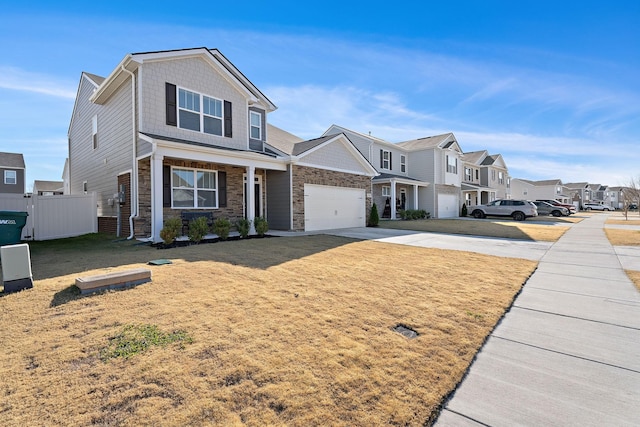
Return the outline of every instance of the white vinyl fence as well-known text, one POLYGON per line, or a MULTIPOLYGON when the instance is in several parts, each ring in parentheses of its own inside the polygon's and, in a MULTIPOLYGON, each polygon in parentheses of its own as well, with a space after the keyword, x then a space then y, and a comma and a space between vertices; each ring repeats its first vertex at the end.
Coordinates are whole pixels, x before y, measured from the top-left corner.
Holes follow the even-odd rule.
POLYGON ((27 196, 20 195, 0 194, 0 211, 19 211, 28 213, 26 224, 22 231, 22 240, 48 240, 60 238, 77 236, 97 232, 97 197, 95 192, 85 195, 27 196))

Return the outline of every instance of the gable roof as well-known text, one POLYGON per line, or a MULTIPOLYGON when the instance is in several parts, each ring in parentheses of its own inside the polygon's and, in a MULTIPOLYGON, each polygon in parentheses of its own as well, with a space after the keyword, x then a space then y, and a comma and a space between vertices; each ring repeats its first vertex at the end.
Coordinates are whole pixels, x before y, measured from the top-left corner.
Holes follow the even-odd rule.
POLYGON ((535 181, 518 178, 517 179, 513 179, 515 180, 527 183, 534 186, 539 186, 558 185, 562 185, 561 179, 543 180, 535 181))
POLYGON ((268 111, 273 111, 278 108, 238 69, 218 50, 204 47, 135 53, 127 54, 114 70, 100 85, 90 100, 99 104, 105 102, 123 82, 129 78, 129 72, 133 72, 146 61, 157 61, 193 57, 201 57, 213 66, 218 68, 224 76, 246 94, 250 104, 259 104, 268 111))
POLYGON ((330 140, 331 140, 340 135, 345 135, 343 134, 336 135, 329 135, 317 138, 310 140, 300 142, 295 144, 293 148, 291 155, 298 156, 312 149, 321 145, 330 140))
POLYGON ((290 155, 293 153, 294 147, 297 143, 304 141, 303 139, 271 124, 267 124, 267 138, 266 143, 277 150, 278 150, 285 154, 290 155))
POLYGON ((21 169, 25 169, 25 164, 23 155, 19 153, 14 153, 0 152, 0 167, 12 168, 21 169))
POLYGON ((481 151, 467 152, 462 155, 463 161, 474 164, 479 166, 482 162, 487 155, 488 157, 488 151, 486 150, 479 150, 481 151))
POLYGON ((34 183, 34 188, 33 186, 34 191, 63 191, 64 187, 64 181, 51 181, 35 180, 34 183))
POLYGON ((416 151, 435 148, 447 149, 452 148, 462 153, 462 151, 452 132, 449 133, 421 138, 397 143, 396 145, 410 151, 416 151))

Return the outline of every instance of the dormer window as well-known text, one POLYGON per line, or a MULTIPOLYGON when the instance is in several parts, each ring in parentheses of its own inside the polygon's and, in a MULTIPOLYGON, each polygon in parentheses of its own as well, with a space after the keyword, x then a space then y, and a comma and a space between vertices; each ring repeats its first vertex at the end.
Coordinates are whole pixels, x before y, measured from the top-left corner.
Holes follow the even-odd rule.
POLYGON ((250 113, 250 138, 257 140, 262 140, 262 116, 258 112, 252 111, 250 113))

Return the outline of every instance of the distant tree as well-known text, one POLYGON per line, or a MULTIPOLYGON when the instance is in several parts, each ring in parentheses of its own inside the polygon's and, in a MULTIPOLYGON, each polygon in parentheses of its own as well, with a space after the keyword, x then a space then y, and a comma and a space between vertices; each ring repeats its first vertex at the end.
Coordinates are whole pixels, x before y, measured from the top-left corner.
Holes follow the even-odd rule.
POLYGON ((630 205, 635 204, 640 216, 640 207, 637 206, 640 202, 640 177, 635 178, 631 177, 627 184, 623 189, 623 211, 626 219, 628 217, 628 213, 630 205))

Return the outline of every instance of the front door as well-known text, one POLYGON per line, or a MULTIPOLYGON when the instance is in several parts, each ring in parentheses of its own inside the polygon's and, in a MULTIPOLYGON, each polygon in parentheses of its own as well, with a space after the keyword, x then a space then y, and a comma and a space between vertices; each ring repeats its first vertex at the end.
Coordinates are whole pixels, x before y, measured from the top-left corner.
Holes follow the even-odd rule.
MULTIPOLYGON (((254 194, 255 206, 254 217, 261 217, 262 215, 262 177, 257 174, 254 178, 254 194)), ((243 176, 243 213, 246 219, 247 215, 247 208, 248 204, 247 193, 247 178, 245 173, 243 176)))

